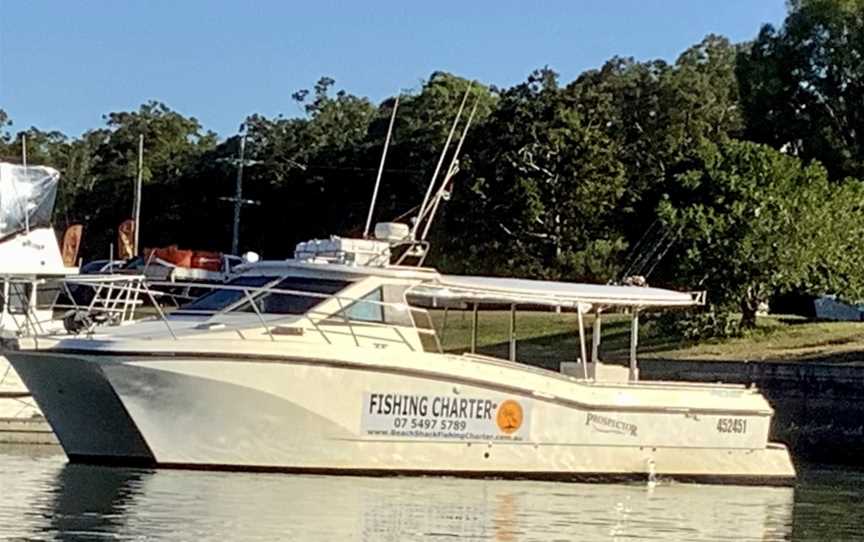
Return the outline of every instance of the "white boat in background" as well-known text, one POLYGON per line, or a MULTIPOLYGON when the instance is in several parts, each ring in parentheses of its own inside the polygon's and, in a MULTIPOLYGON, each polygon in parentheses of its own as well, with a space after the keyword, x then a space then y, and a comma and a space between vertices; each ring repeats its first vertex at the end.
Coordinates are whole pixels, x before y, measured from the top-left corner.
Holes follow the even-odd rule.
MULTIPOLYGON (((64 279, 78 276, 79 269, 64 261, 51 221, 60 175, 55 169, 42 166, 22 166, 0 162, 0 344, 22 336, 63 332, 68 323, 57 317, 58 309, 82 309, 88 313, 102 311, 124 321, 130 320, 135 303, 129 296, 134 292, 128 285, 140 282, 140 277, 103 277, 94 275, 82 280, 97 292, 86 307, 76 307, 64 279), (73 304, 60 307, 57 302, 63 292, 68 294, 65 301, 73 304), (122 296, 101 295, 108 292, 102 287, 115 288, 122 296)), ((40 444, 57 442, 26 387, 6 360, 0 355, 0 442, 19 442, 40 444)))
MULTIPOLYGON (((31 325, 35 320, 48 320, 51 316, 42 307, 40 300, 57 291, 56 280, 77 273, 77 268, 65 266, 55 234, 50 225, 59 175, 54 169, 36 166, 26 167, 0 162, 0 341, 11 339, 23 333, 37 332, 31 325), (53 280, 54 286, 45 286, 53 280)), ((30 442, 55 442, 46 424, 39 422, 41 414, 21 380, 5 359, 0 356, 0 441, 20 438, 30 442)))
POLYGON ((433 269, 389 265, 359 265, 358 243, 380 254, 390 250, 388 241, 332 239, 300 246, 304 258, 247 264, 239 277, 169 315, 112 328, 98 328, 83 336, 44 336, 18 339, 17 350, 6 352, 53 427, 71 461, 170 467, 352 474, 432 474, 575 480, 668 478, 730 483, 790 484, 796 475, 785 446, 767 442, 772 409, 758 391, 740 386, 639 381, 636 357, 638 316, 642 311, 699 305, 703 295, 652 288, 442 275, 433 269), (595 335, 590 347, 580 325, 577 377, 519 364, 515 339, 511 341, 510 359, 443 352, 426 306, 441 304, 473 308, 492 305, 560 307, 595 317, 595 335), (622 374, 606 371, 597 356, 600 315, 620 308, 632 314, 631 366, 622 374))

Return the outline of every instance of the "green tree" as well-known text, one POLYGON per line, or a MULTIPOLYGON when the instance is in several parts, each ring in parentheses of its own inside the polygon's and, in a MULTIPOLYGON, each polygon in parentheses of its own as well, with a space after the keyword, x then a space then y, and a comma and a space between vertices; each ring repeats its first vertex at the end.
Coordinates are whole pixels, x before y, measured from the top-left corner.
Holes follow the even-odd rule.
POLYGON ((609 220, 624 192, 624 169, 617 159, 615 144, 596 127, 595 120, 573 109, 557 84, 557 74, 547 69, 532 73, 527 82, 502 92, 496 108, 478 132, 478 139, 485 143, 472 154, 469 190, 459 196, 458 213, 451 226, 459 235, 451 246, 465 255, 465 267, 495 273, 513 273, 539 277, 605 280, 614 274, 615 256, 624 248, 623 241, 614 229, 609 229, 609 220))
POLYGON ((833 179, 841 179, 846 176, 864 178, 864 114, 860 105, 864 102, 864 27, 864 0, 800 0, 790 2, 790 11, 782 27, 764 26, 755 41, 739 56, 738 69, 743 107, 747 122, 747 138, 784 149, 806 160, 817 159, 824 163, 833 179))
POLYGON ((131 216, 134 184, 136 176, 139 134, 144 136, 144 153, 142 215, 142 245, 150 246, 176 242, 176 235, 196 216, 193 210, 200 206, 200 196, 191 198, 182 188, 196 161, 216 144, 215 133, 204 131, 196 119, 183 116, 158 102, 149 102, 132 112, 113 112, 105 116, 107 127, 86 133, 77 144, 70 147, 70 170, 78 177, 66 187, 74 191, 69 197, 64 213, 68 221, 86 223, 87 229, 83 242, 83 250, 90 256, 103 255, 114 241, 118 224, 131 216))
POLYGON ((864 228, 864 184, 851 179, 839 185, 829 184, 825 168, 816 163, 805 166, 796 158, 759 144, 730 140, 717 145, 707 143, 699 148, 699 165, 675 178, 681 187, 675 199, 668 198, 661 203, 659 212, 666 224, 684 230, 677 260, 683 278, 708 290, 711 302, 723 306, 737 306, 742 314, 741 326, 746 329, 755 325, 758 306, 772 295, 798 288, 813 292, 842 288, 844 294, 855 296, 861 294, 860 266, 864 261, 858 248, 864 228))
POLYGON ((710 35, 688 49, 672 65, 660 60, 637 62, 632 59, 613 58, 597 70, 586 71, 567 87, 565 91, 572 107, 592 120, 592 125, 614 143, 618 150, 617 156, 626 170, 626 190, 613 216, 613 225, 633 248, 627 260, 647 262, 642 270, 627 266, 630 272, 640 273, 655 270, 652 280, 668 281, 675 275, 667 260, 657 260, 669 243, 674 243, 676 231, 661 230, 656 214, 657 205, 665 194, 675 190, 675 176, 690 168, 696 159, 695 150, 705 141, 716 141, 739 133, 742 127, 735 72, 736 47, 721 36, 710 35))
POLYGON ((5 156, 7 151, 5 147, 11 142, 11 135, 8 131, 8 127, 12 125, 12 122, 5 110, 0 109, 0 156, 5 156))

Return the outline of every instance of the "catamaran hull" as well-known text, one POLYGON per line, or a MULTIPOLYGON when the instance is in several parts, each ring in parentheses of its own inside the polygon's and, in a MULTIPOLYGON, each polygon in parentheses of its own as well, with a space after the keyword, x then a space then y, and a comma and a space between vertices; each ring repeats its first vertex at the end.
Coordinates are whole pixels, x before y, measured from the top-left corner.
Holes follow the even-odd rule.
POLYGON ((770 416, 763 413, 671 411, 610 405, 582 405, 489 382, 365 367, 311 359, 256 360, 214 356, 104 354, 100 355, 18 351, 8 356, 43 410, 71 461, 209 469, 254 470, 370 475, 415 474, 577 480, 617 480, 665 477, 681 480, 745 484, 790 485, 796 473, 784 446, 765 444, 770 416))

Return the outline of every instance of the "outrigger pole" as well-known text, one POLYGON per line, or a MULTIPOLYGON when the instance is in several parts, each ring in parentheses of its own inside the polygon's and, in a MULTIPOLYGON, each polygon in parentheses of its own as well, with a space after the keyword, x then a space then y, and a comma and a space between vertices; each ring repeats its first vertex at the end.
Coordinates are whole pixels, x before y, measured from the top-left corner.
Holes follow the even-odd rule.
POLYGON ((427 205, 437 178, 456 129, 473 84, 473 82, 470 82, 466 90, 455 118, 452 125, 440 157, 418 212, 417 217, 411 231, 411 238, 415 240, 421 217, 425 214, 427 205))
POLYGON ((376 202, 385 162, 390 142, 395 119, 399 103, 399 97, 397 94, 392 111, 384 146, 379 166, 369 210, 363 234, 364 239, 368 235, 376 202))
POLYGON ((428 218, 420 215, 417 221, 418 225, 425 217, 426 222, 420 240, 425 240, 430 229, 441 200, 444 199, 447 192, 447 187, 451 179, 458 172, 458 157, 477 110, 479 103, 479 97, 475 101, 452 158, 445 176, 438 191, 436 193, 431 206, 427 208, 428 214, 428 218))

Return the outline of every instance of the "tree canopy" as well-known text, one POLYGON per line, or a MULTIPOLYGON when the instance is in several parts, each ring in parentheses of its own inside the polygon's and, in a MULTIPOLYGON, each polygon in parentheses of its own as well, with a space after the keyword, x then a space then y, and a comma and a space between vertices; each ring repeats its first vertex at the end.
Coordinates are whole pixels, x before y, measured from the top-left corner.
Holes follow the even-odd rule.
POLYGON ((754 325, 758 307, 772 295, 803 287, 816 291, 842 287, 845 294, 857 297, 863 294, 864 275, 845 266, 864 263, 859 246, 864 224, 860 215, 864 204, 864 183, 850 178, 839 183, 829 183, 825 168, 817 163, 806 164, 766 146, 744 141, 729 140, 718 144, 707 143, 699 150, 699 162, 676 178, 681 187, 675 199, 667 198, 660 205, 661 218, 672 227, 682 230, 681 253, 677 260, 682 277, 708 289, 715 302, 737 305, 742 313, 742 324, 746 327, 754 325), (846 277, 839 283, 835 280, 840 276, 846 277))

